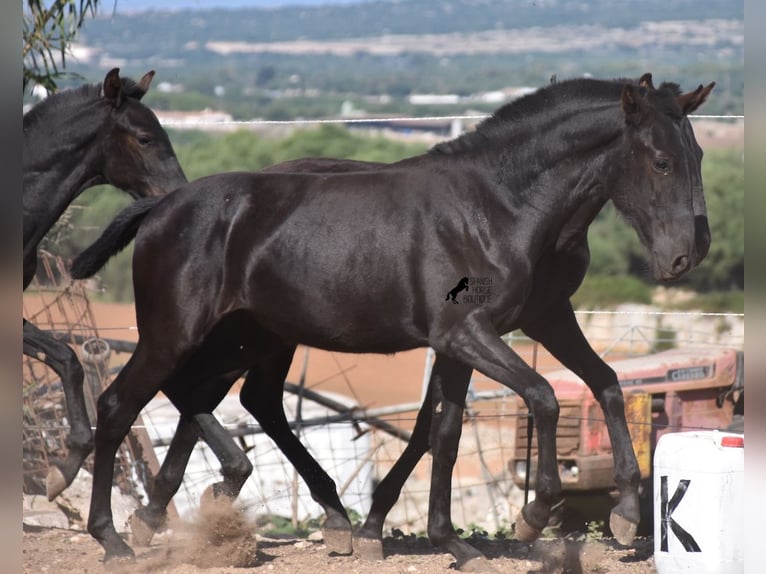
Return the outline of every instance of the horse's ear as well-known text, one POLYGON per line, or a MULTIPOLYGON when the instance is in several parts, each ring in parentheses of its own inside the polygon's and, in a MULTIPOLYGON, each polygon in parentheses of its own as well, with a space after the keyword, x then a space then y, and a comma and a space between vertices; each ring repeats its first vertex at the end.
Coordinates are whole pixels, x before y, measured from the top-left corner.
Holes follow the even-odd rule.
POLYGON ((642 96, 633 84, 628 83, 624 85, 621 98, 622 109, 625 115, 625 120, 628 125, 638 126, 642 121, 646 115, 647 106, 642 96))
POLYGON ((651 91, 655 91, 655 88, 653 84, 652 78, 652 74, 647 72, 647 73, 643 74, 639 80, 639 86, 643 87, 651 91))
POLYGON ((135 95, 136 99, 140 100, 146 93, 149 89, 152 81, 155 74, 155 70, 151 70, 145 74, 136 85, 137 90, 135 95))
POLYGON ((715 86, 715 82, 712 82, 704 87, 701 83, 696 90, 678 96, 678 102, 684 115, 687 115, 695 110, 706 101, 709 94, 715 86))
POLYGON ((119 68, 114 68, 108 72, 103 83, 103 95, 115 108, 119 108, 121 106, 123 99, 123 93, 122 82, 119 75, 119 68))

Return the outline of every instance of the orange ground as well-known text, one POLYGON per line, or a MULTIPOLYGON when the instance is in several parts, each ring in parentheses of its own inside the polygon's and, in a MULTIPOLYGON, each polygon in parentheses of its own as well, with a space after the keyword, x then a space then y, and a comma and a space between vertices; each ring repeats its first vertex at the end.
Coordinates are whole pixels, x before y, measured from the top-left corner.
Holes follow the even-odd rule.
MULTIPOLYGON (((335 353, 310 348, 306 373, 306 384, 310 389, 337 392, 355 398, 360 405, 372 408, 420 400, 426 359, 426 349, 418 349, 393 355, 355 354, 335 353)), ((51 309, 52 314, 36 315, 44 305, 52 300, 53 296, 45 294, 41 295, 27 294, 24 298, 24 313, 43 328, 51 328, 45 322, 60 321, 62 313, 72 321, 72 317, 83 317, 83 323, 92 322, 100 337, 132 341, 137 340, 134 309, 132 305, 117 304, 80 300, 74 311, 65 304, 63 310, 55 308, 51 309)), ((302 346, 297 352, 287 379, 293 382, 298 382, 302 373, 306 350, 302 346)), ((476 386, 477 390, 497 390, 501 387, 495 382, 477 377, 476 386)), ((539 368, 544 371, 559 367, 550 357, 541 354, 539 368)), ((528 362, 534 361, 530 346, 521 350, 528 362)), ((117 354, 113 360, 117 364, 122 364, 129 358, 124 354, 117 354)))

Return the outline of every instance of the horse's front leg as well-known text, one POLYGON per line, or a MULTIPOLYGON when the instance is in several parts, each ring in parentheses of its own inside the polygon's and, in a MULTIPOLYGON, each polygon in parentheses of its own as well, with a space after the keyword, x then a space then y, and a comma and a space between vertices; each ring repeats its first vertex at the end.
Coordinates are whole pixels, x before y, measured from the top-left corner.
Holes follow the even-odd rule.
POLYGON ((561 488, 556 455, 556 429, 559 411, 558 403, 552 388, 546 379, 532 369, 503 341, 490 321, 484 314, 477 312, 468 316, 465 321, 453 327, 432 344, 436 351, 450 356, 463 363, 467 364, 519 394, 526 403, 534 417, 537 428, 539 458, 536 477, 536 499, 525 506, 516 520, 516 536, 522 540, 529 542, 537 538, 548 522, 552 506, 560 500, 561 488))
POLYGON ((354 551, 357 556, 370 560, 383 560, 382 531, 386 517, 398 499, 404 484, 416 465, 428 450, 435 436, 441 442, 434 452, 446 452, 443 456, 433 458, 438 467, 432 470, 429 510, 429 523, 433 526, 431 539, 436 544, 443 547, 459 558, 458 562, 462 570, 478 569, 482 561, 480 554, 457 537, 451 527, 450 488, 454 463, 462 427, 463 402, 470 382, 471 369, 438 354, 433 366, 426 396, 417 417, 415 426, 405 450, 374 491, 372 506, 365 522, 354 535, 354 551), (451 400, 443 399, 445 387, 451 400), (434 387, 440 399, 434 403, 434 387))
POLYGON ((592 391, 603 410, 612 448, 615 468, 615 480, 620 492, 620 500, 612 510, 610 518, 610 527, 616 540, 622 544, 630 545, 635 537, 640 517, 638 492, 640 473, 626 421, 623 395, 616 374, 594 351, 584 336, 577 322, 570 303, 566 301, 556 307, 551 307, 546 315, 530 325, 522 327, 526 334, 543 344, 550 353, 566 367, 582 378, 592 391))
POLYGON ((64 391, 68 419, 70 424, 70 432, 66 439, 68 453, 65 459, 54 459, 48 471, 46 486, 48 499, 52 500, 71 484, 86 458, 93 449, 94 441, 89 418, 87 413, 83 386, 84 374, 82 366, 73 350, 66 344, 55 339, 49 334, 42 331, 25 319, 23 326, 23 354, 41 361, 59 375, 64 391))

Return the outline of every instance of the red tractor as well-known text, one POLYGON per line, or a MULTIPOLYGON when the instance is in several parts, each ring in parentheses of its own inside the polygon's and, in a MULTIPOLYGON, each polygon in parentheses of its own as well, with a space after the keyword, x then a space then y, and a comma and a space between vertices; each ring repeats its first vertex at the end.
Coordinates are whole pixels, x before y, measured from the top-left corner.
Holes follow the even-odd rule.
MULTIPOLYGON (((716 429, 744 433, 744 360, 742 351, 728 348, 687 348, 670 350, 646 356, 609 362, 616 373, 623 389, 627 419, 642 477, 642 516, 640 533, 650 534, 652 525, 652 457, 659 437, 665 433, 704 429, 716 429)), ((565 530, 581 529, 586 522, 603 520, 608 525, 608 512, 614 502, 611 498, 615 490, 612 451, 601 407, 581 379, 567 369, 544 374, 553 387, 560 404, 560 414, 557 432, 557 453, 564 500, 554 522, 565 530)), ((515 485, 525 489, 528 436, 528 419, 520 415, 517 424, 515 454, 509 466, 515 485)), ((536 438, 533 434, 531 446, 531 472, 529 488, 533 489, 536 461, 536 438)), ((527 410, 519 398, 519 414, 527 410)))

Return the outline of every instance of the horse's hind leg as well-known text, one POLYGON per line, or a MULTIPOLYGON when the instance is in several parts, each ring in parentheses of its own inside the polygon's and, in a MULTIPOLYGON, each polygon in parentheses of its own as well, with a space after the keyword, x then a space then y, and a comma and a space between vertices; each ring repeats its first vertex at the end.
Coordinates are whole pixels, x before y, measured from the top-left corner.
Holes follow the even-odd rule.
POLYGON ((635 536, 640 518, 638 489, 640 478, 640 472, 626 422, 623 395, 616 374, 595 352, 585 338, 577 322, 570 303, 566 302, 532 325, 524 327, 524 332, 544 345, 547 350, 566 367, 581 377, 591 390, 603 409, 613 451, 615 470, 615 480, 620 492, 619 503, 613 508, 610 519, 610 527, 616 540, 625 545, 631 544, 635 536))
POLYGON ((351 523, 338 495, 335 483, 311 455, 290 429, 283 407, 283 386, 296 347, 276 344, 266 354, 262 354, 257 364, 251 366, 240 394, 241 403, 254 417, 265 432, 288 459, 309 487, 313 499, 322 506, 327 518, 321 527, 326 547, 332 552, 348 555, 352 550, 352 538, 351 523))
POLYGON ((198 438, 203 438, 222 464, 223 480, 208 487, 202 494, 201 505, 212 504, 213 500, 223 497, 233 499, 237 497, 243 484, 252 472, 253 467, 246 455, 236 444, 213 414, 203 413, 191 417, 182 415, 159 472, 153 482, 147 505, 136 510, 131 519, 131 528, 135 543, 141 545, 148 545, 156 531, 165 525, 167 518, 167 506, 181 484, 189 460, 198 438))
POLYGON ((430 383, 432 395, 430 403, 422 408, 431 407, 431 425, 429 439, 432 449, 432 464, 428 519, 428 537, 434 545, 451 553, 456 558, 456 569, 463 571, 483 571, 489 568, 482 553, 460 538, 454 528, 451 515, 452 477, 454 466, 457 459, 460 438, 462 431, 462 418, 466 396, 472 369, 463 363, 446 356, 439 356, 441 367, 432 377, 430 383))
POLYGON ((43 362, 59 375, 63 386, 70 429, 66 442, 68 453, 65 459, 54 459, 48 473, 46 482, 47 498, 52 500, 71 484, 86 458, 94 448, 93 436, 86 408, 83 385, 84 379, 83 369, 75 353, 67 344, 58 341, 25 320, 23 327, 24 342, 23 347, 24 354, 43 362))
POLYGON ((219 377, 212 377, 197 385, 194 378, 183 373, 174 377, 176 384, 169 384, 162 390, 180 410, 192 408, 187 415, 182 415, 160 470, 153 482, 147 505, 138 509, 131 518, 131 527, 136 544, 148 545, 153 535, 166 521, 168 504, 180 486, 191 454, 199 437, 205 441, 221 463, 222 481, 209 486, 202 494, 200 505, 210 504, 219 497, 236 498, 245 482, 252 472, 253 467, 246 455, 211 412, 190 413, 201 409, 212 411, 221 401, 238 377, 239 372, 219 377), (183 390, 187 388, 194 388, 193 397, 194 407, 189 407, 189 393, 183 390))
POLYGON ((101 544, 105 551, 105 561, 115 558, 135 556, 133 552, 114 528, 111 506, 111 491, 114 475, 114 461, 119 445, 123 441, 141 410, 161 388, 173 369, 172 353, 153 345, 142 344, 141 339, 133 355, 115 379, 100 396, 97 403, 97 426, 95 436, 93 483, 87 529, 89 533, 101 544))
POLYGON ((432 392, 430 383, 423 405, 418 413, 412 434, 404 450, 393 466, 377 486, 372 494, 372 504, 366 520, 362 526, 353 534, 354 555, 366 560, 383 560, 382 536, 385 519, 399 497, 404 484, 414 469, 416 465, 429 449, 429 433, 432 417, 431 400, 432 392))
POLYGON ((209 446, 221 463, 222 481, 210 485, 203 493, 201 500, 201 505, 210 504, 213 500, 221 498, 235 499, 239 494, 244 483, 252 472, 253 466, 243 451, 236 443, 232 437, 212 414, 201 414, 194 417, 200 429, 202 438, 209 446))
MULTIPOLYGON (((433 416, 432 397, 433 393, 430 381, 422 407, 418 413, 415 425, 409 441, 402 454, 374 491, 372 504, 367 519, 354 535, 354 552, 361 558, 374 560, 383 559, 382 535, 385 519, 398 499, 404 484, 420 460, 430 449, 430 432, 433 416)), ((437 354, 431 373, 431 381, 438 377, 442 379, 456 372, 449 369, 450 362, 437 354)), ((453 416, 462 421, 462 409, 455 408, 453 416)), ((452 384, 467 384, 470 380, 470 376, 467 380, 459 379, 452 384)))
POLYGON ((167 518, 167 506, 181 484, 185 470, 199 435, 198 426, 191 417, 181 416, 162 465, 158 473, 154 478, 148 493, 149 497, 147 505, 137 509, 129 520, 134 542, 142 546, 147 546, 156 532, 165 526, 167 518))

